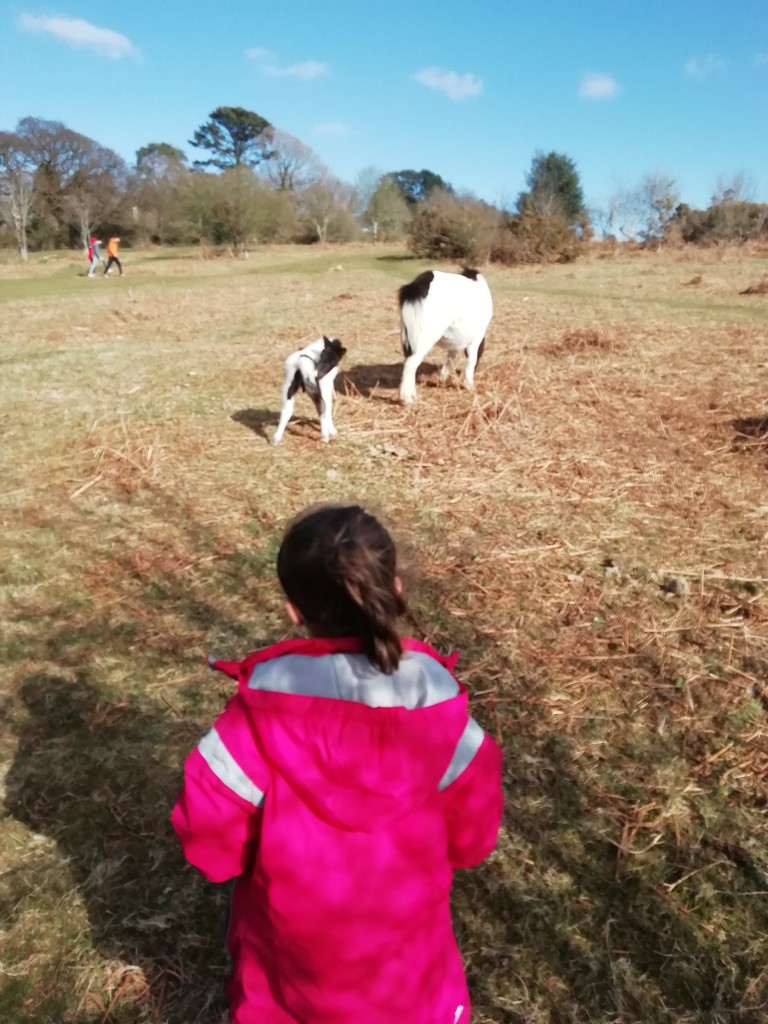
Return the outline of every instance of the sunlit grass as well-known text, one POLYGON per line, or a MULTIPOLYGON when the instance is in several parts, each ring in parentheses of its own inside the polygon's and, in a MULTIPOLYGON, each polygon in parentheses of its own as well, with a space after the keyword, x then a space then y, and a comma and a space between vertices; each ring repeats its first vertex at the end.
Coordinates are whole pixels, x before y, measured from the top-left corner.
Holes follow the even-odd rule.
POLYGON ((395 289, 426 265, 395 251, 354 246, 338 249, 266 248, 243 260, 199 258, 198 252, 125 252, 125 278, 87 281, 71 253, 0 268, 0 355, 2 406, 0 757, 4 773, 4 815, 0 829, 0 1021, 189 1024, 221 1019, 227 890, 208 885, 184 866, 167 822, 185 755, 225 701, 229 686, 205 670, 203 653, 236 657, 287 632, 272 564, 284 522, 302 506, 323 499, 361 499, 380 513, 398 537, 415 630, 442 649, 458 647, 478 718, 504 743, 508 814, 498 850, 486 865, 457 879, 455 911, 480 1022, 758 1023, 768 1005, 765 709, 768 705, 768 443, 760 425, 768 415, 764 296, 738 294, 765 271, 765 260, 653 255, 590 260, 551 268, 486 269, 497 307, 474 393, 436 386, 436 352, 421 371, 418 404, 405 410, 396 401, 400 361, 395 289), (282 363, 288 352, 321 332, 338 334, 349 349, 335 402, 339 437, 324 447, 308 401, 276 450, 267 443, 277 422, 282 363))

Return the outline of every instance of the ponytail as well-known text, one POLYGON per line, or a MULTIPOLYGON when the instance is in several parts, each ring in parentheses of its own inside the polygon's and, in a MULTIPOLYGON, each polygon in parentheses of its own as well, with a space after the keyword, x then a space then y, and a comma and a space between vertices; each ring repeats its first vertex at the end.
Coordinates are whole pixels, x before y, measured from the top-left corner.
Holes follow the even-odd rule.
POLYGON ((403 651, 396 620, 407 610, 396 579, 396 552, 391 537, 378 521, 359 506, 332 506, 304 512, 289 526, 278 554, 277 565, 278 576, 288 599, 297 607, 311 632, 318 636, 354 636, 361 640, 365 654, 383 673, 391 674, 398 666, 403 651))
POLYGON ((371 661, 387 674, 391 674, 398 666, 402 653, 402 646, 396 620, 406 611, 404 599, 396 590, 394 571, 389 579, 381 580, 377 571, 378 566, 372 558, 362 558, 362 552, 356 551, 350 555, 343 545, 340 550, 339 567, 339 578, 350 601, 356 610, 365 652, 371 661))

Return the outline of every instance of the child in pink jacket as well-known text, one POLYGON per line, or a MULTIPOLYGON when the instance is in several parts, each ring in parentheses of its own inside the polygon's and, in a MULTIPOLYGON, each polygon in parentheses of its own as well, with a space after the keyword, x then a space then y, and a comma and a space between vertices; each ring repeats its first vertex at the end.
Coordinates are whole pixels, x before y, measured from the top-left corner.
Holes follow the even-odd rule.
POLYGON ((184 787, 171 816, 187 859, 215 883, 236 877, 228 942, 232 963, 229 993, 232 1024, 467 1024, 470 1018, 469 996, 448 907, 453 869, 479 864, 495 847, 502 810, 500 749, 468 714, 466 690, 451 673, 457 657, 444 658, 425 644, 398 636, 397 619, 405 610, 392 539, 378 521, 358 506, 318 508, 300 515, 287 530, 276 566, 292 623, 305 626, 310 639, 283 641, 236 662, 211 662, 238 682, 237 692, 186 762, 184 787))

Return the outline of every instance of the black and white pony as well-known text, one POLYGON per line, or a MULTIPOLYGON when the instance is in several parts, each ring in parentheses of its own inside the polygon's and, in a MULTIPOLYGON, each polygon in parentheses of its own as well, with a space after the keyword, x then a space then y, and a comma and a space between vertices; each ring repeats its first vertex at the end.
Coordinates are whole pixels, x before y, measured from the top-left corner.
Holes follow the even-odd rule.
POLYGON ((322 441, 327 442, 331 436, 338 434, 332 419, 332 407, 335 378, 339 370, 339 364, 346 351, 338 338, 330 338, 323 336, 290 355, 285 362, 285 374, 282 393, 282 406, 280 420, 271 443, 276 446, 281 440, 286 427, 293 414, 295 394, 301 390, 307 393, 314 403, 319 415, 322 441))
POLYGON ((427 270, 399 289, 402 347, 405 358, 400 389, 400 399, 405 404, 411 404, 416 398, 416 371, 430 350, 440 341, 448 350, 447 358, 440 372, 440 381, 445 381, 453 371, 455 357, 463 350, 466 356, 464 384, 471 391, 474 383, 474 371, 484 347, 486 332, 494 311, 490 290, 483 276, 476 270, 466 268, 460 274, 427 270))

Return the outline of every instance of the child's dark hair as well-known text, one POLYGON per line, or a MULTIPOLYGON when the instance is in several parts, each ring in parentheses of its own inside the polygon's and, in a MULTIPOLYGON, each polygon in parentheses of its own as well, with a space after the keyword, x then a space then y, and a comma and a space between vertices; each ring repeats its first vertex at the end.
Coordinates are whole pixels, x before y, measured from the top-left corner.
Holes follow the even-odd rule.
POLYGON ((365 654, 384 673, 391 674, 397 667, 403 653, 396 619, 406 611, 405 602, 396 588, 396 550, 390 535, 376 519, 358 505, 321 507, 304 511, 288 526, 277 557, 277 574, 287 598, 298 610, 311 632, 318 636, 352 636, 362 638, 365 654))

